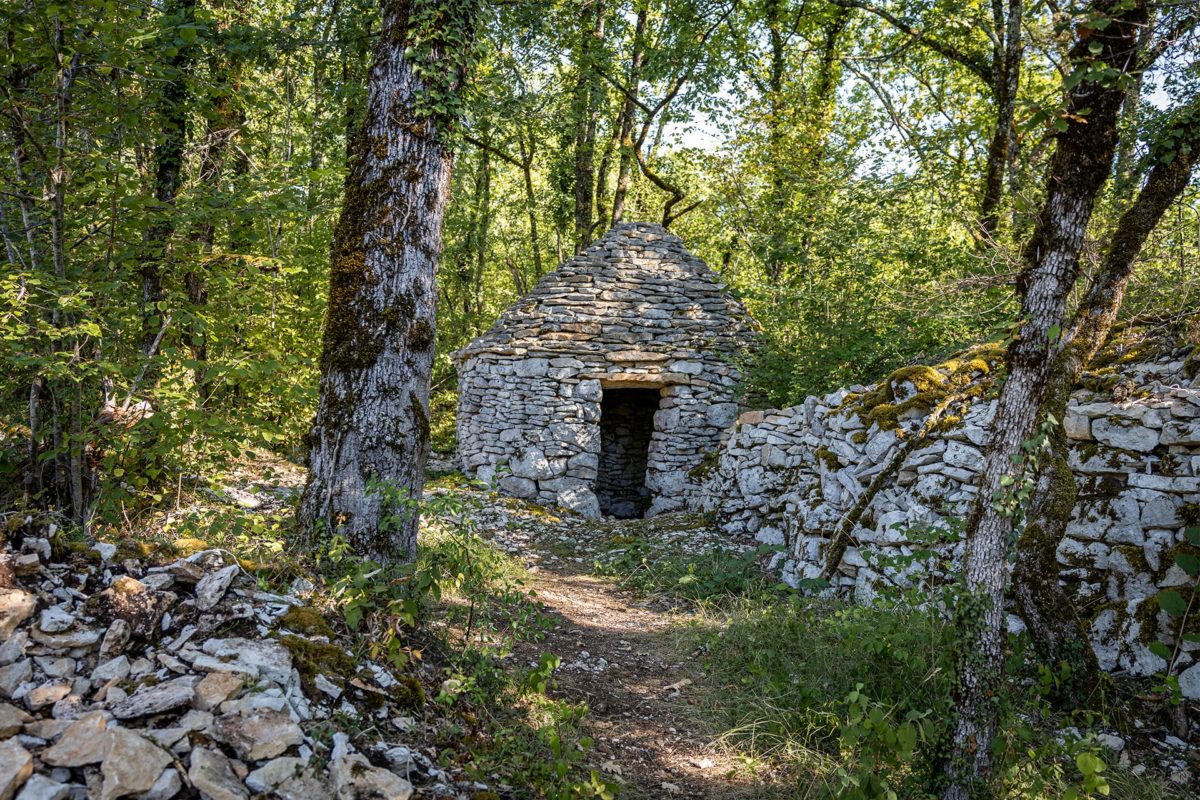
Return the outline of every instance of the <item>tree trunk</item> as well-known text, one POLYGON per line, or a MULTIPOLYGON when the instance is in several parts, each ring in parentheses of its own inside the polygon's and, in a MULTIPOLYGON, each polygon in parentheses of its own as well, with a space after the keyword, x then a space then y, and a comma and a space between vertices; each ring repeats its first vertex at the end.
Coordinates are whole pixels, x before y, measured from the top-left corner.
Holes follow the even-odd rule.
POLYGON ((518 142, 520 149, 522 170, 526 209, 529 223, 529 236, 532 258, 534 266, 535 280, 541 277, 543 270, 540 249, 540 239, 538 229, 536 197, 533 182, 533 151, 532 144, 533 138, 531 133, 528 146, 523 138, 518 135, 518 142))
MULTIPOLYGON (((1077 702, 1097 685, 1098 665, 1086 629, 1058 581, 1047 577, 1058 573, 1056 554, 1075 505, 1076 483, 1066 460, 1067 444, 1063 429, 1057 425, 1052 434, 1053 460, 1039 475, 1037 489, 1032 497, 1013 572, 1013 592, 1019 611, 1042 658, 1052 663, 1070 666, 1066 697, 1077 702)), ((1185 123, 1171 132, 1180 144, 1170 162, 1157 161, 1142 191, 1121 216, 1104 260, 1075 316, 1049 380, 1044 412, 1060 421, 1064 420, 1071 393, 1086 367, 1105 342, 1114 323, 1143 244, 1168 209, 1188 186, 1200 149, 1200 128, 1185 123)), ((1200 113, 1199 101, 1194 112, 1200 113)))
MULTIPOLYGON (((229 52, 224 42, 218 42, 216 52, 209 58, 209 72, 214 98, 206 116, 204 143, 199 162, 199 182, 206 192, 213 194, 219 192, 226 155, 242 126, 241 113, 237 106, 236 97, 240 89, 243 58, 229 52)), ((190 320, 185 327, 187 339, 194 360, 193 379, 201 404, 210 401, 213 388, 208 376, 208 339, 203 325, 197 325, 194 319, 201 318, 208 301, 208 290, 205 272, 193 265, 184 273, 183 282, 190 306, 190 320)), ((198 257, 212 256, 217 228, 212 217, 207 215, 194 226, 193 235, 199 247, 198 257)), ((244 13, 239 11, 237 20, 242 21, 244 13)))
POLYGON ((599 111, 596 64, 603 41, 606 17, 605 0, 588 0, 592 13, 589 25, 589 15, 584 15, 580 30, 580 43, 575 92, 576 127, 574 149, 575 253, 581 252, 590 241, 594 200, 594 158, 596 131, 599 111))
MULTIPOLYGON (((1124 93, 1117 80, 1102 84, 1083 79, 1067 93, 1067 128, 1060 135, 1049 167, 1045 201, 1036 226, 1023 255, 1025 266, 1017 284, 1023 322, 1006 355, 1007 376, 992 425, 978 493, 967 521, 964 572, 966 594, 957 613, 962 638, 955 701, 959 712, 953 732, 946 799, 959 800, 974 796, 991 775, 991 745, 996 723, 994 688, 1002 680, 1003 600, 1013 523, 1012 512, 1003 504, 1009 482, 1021 479, 1023 445, 1036 430, 1058 346, 1055 333, 1062 328, 1068 298, 1078 276, 1078 257, 1097 194, 1109 176, 1117 139, 1116 120, 1124 93)), ((1081 27, 1069 61, 1079 69, 1090 56, 1088 46, 1098 42, 1101 51, 1093 55, 1100 65, 1123 71, 1137 64, 1138 27, 1146 22, 1146 0, 1137 0, 1127 9, 1121 0, 1097 0, 1090 8, 1114 18, 1102 31, 1081 27)))
MULTIPOLYGON (((146 232, 145 247, 141 268, 142 296, 142 353, 148 357, 154 356, 151 348, 160 328, 158 305, 164 297, 162 271, 170 238, 174 230, 174 205, 182 179, 183 156, 188 134, 187 118, 188 78, 193 49, 182 44, 168 61, 167 82, 158 103, 158 117, 161 128, 161 139, 154 151, 154 193, 157 204, 154 221, 146 232)), ((172 0, 163 13, 173 38, 175 26, 194 24, 196 0, 172 0)))
MULTIPOLYGON (((824 164, 832 126, 841 74, 840 42, 853 14, 853 9, 840 8, 825 26, 816 79, 811 91, 806 97, 806 114, 805 135, 809 143, 805 155, 805 163, 801 167, 801 173, 807 186, 811 187, 802 200, 803 222, 800 238, 800 246, 803 252, 810 248, 819 208, 824 206, 823 193, 824 164)), ((786 279, 793 284, 800 276, 789 274, 786 279)))
POLYGON ((983 192, 980 209, 980 225, 986 238, 991 238, 996 230, 1012 139, 1022 53, 1021 24, 1023 13, 1023 0, 1008 0, 1006 12, 1003 0, 993 0, 993 13, 995 32, 995 41, 992 61, 993 95, 996 106, 996 120, 988 151, 983 192))
POLYGON ((474 34, 475 3, 457 4, 452 12, 433 8, 433 0, 384 0, 382 29, 369 78, 367 106, 352 146, 344 199, 332 246, 329 303, 321 359, 320 400, 310 437, 309 478, 301 503, 299 521, 314 542, 321 531, 342 534, 360 557, 382 562, 411 559, 415 554, 419 514, 414 504, 420 500, 429 441, 428 400, 435 342, 435 277, 453 158, 443 134, 457 122, 451 114, 421 114, 420 104, 426 96, 455 109, 467 68, 464 45, 474 34), (435 86, 418 76, 404 53, 418 52, 435 86))
POLYGON ((634 161, 633 149, 634 145, 632 136, 635 123, 636 104, 639 88, 641 72, 645 56, 645 30, 648 18, 649 2, 642 2, 639 7, 631 49, 630 64, 626 85, 627 94, 623 97, 619 117, 617 134, 620 151, 617 181, 614 193, 611 221, 614 226, 623 220, 626 198, 631 184, 634 161))
POLYGON ((483 151, 482 156, 482 185, 479 192, 479 218, 475 238, 475 266, 472 274, 471 289, 474 305, 474 313, 480 316, 483 312, 482 295, 484 270, 486 265, 491 216, 491 164, 488 151, 483 151))
MULTIPOLYGON (((785 108, 783 93, 786 64, 786 49, 782 30, 783 20, 783 0, 770 0, 766 9, 770 56, 767 86, 769 95, 767 100, 770 116, 768 132, 768 150, 772 163, 769 196, 769 206, 773 211, 782 212, 786 207, 786 195, 788 179, 783 147, 784 112, 785 108)), ((767 274, 772 282, 777 281, 782 272, 787 246, 787 235, 779 219, 775 219, 768 237, 765 262, 767 274)))

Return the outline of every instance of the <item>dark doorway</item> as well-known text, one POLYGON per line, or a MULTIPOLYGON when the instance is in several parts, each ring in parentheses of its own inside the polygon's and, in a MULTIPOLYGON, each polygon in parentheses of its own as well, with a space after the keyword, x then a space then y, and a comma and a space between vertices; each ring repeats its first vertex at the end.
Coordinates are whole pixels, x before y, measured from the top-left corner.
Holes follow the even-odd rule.
POLYGON ((601 452, 595 492, 602 514, 619 518, 641 518, 650 502, 649 491, 645 484, 649 445, 654 429, 654 413, 658 410, 660 398, 659 389, 604 389, 601 405, 600 431, 601 435, 601 452))

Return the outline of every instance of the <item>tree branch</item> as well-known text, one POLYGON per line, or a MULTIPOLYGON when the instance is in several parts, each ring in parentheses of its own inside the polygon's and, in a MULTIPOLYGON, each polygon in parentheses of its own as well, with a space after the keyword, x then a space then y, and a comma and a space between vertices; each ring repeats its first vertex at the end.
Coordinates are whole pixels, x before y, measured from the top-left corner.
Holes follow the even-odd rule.
POLYGON ((923 46, 963 66, 989 85, 993 83, 994 65, 951 44, 932 37, 909 22, 884 9, 859 0, 828 0, 833 5, 849 9, 857 8, 868 12, 885 20, 903 33, 912 37, 923 46))

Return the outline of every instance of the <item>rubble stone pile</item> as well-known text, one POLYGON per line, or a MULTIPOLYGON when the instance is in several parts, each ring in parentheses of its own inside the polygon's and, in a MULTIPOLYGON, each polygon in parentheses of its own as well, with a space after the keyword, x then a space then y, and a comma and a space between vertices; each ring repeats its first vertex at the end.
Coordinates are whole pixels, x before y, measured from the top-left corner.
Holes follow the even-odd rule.
POLYGON ((195 797, 218 800, 264 797, 300 800, 431 797, 466 798, 486 787, 457 783, 415 747, 401 742, 414 725, 413 680, 352 656, 300 596, 312 585, 299 579, 287 595, 265 591, 224 551, 204 550, 155 567, 134 558, 120 558, 113 544, 74 548, 55 559, 50 538, 26 537, 17 552, 0 552, 0 800, 37 800, 195 797), (335 716, 375 732, 355 745, 335 721, 335 716))

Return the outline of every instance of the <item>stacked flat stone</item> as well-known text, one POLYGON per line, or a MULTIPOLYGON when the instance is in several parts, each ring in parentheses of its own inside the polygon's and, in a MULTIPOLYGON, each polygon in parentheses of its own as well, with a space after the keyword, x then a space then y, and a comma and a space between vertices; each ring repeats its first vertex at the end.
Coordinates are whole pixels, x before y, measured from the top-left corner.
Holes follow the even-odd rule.
POLYGON ((730 357, 750 342, 753 332, 743 306, 731 297, 703 261, 686 251, 681 240, 653 223, 618 224, 584 252, 542 278, 534 289, 508 309, 489 331, 455 354, 459 378, 457 430, 458 456, 464 472, 496 485, 505 493, 547 505, 558 505, 592 517, 601 513, 595 490, 600 462, 600 410, 605 388, 655 388, 661 393, 647 460, 646 484, 650 497, 648 515, 682 508, 699 493, 699 480, 689 475, 716 446, 738 413, 733 390, 740 377, 730 357))
MULTIPOLYGON (((917 532, 965 516, 974 497, 996 400, 974 400, 956 423, 937 431, 904 454, 899 448, 924 424, 929 411, 914 409, 899 417, 899 430, 884 430, 861 419, 849 391, 844 389, 791 408, 742 415, 721 448, 719 459, 705 484, 701 505, 716 514, 725 532, 756 535, 763 542, 784 546, 777 565, 791 584, 822 574, 829 542, 878 474, 886 475, 850 532, 851 540, 832 578, 833 590, 868 600, 883 582, 907 586, 932 571, 946 571, 961 556, 962 543, 940 547, 942 560, 897 566, 898 559, 924 547, 917 532)), ((1103 668, 1148 676, 1166 665, 1146 647, 1153 640, 1173 642, 1173 623, 1155 602, 1160 590, 1189 586, 1192 580, 1174 562, 1174 553, 1184 546, 1186 527, 1200 523, 1200 377, 1185 375, 1183 350, 1157 360, 1120 366, 1124 384, 1133 383, 1135 399, 1115 403, 1110 395, 1080 389, 1074 393, 1063 426, 1072 446, 1068 457, 1079 487, 1078 502, 1058 553, 1059 577, 1076 599, 1083 618, 1090 621, 1093 646, 1103 668)), ((1181 683, 1188 697, 1200 697, 1200 645, 1184 642, 1181 683)), ((914 394, 912 385, 892 387, 896 397, 914 394)), ((871 387, 851 387, 856 394, 871 387)))

